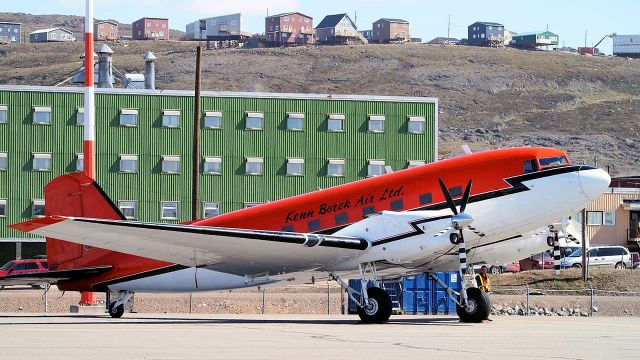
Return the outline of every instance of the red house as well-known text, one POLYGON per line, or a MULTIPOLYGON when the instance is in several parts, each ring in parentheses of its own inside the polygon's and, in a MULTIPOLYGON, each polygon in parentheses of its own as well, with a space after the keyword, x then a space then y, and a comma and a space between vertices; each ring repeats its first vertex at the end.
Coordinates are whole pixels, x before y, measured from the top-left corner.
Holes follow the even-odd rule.
POLYGON ((132 25, 132 38, 135 40, 146 40, 150 39, 155 40, 169 40, 169 20, 165 18, 149 18, 145 17, 136 21, 132 25))
POLYGON ((265 33, 268 37, 272 45, 278 46, 290 44, 313 44, 315 41, 314 35, 313 18, 298 12, 291 12, 270 16, 265 18, 265 33))

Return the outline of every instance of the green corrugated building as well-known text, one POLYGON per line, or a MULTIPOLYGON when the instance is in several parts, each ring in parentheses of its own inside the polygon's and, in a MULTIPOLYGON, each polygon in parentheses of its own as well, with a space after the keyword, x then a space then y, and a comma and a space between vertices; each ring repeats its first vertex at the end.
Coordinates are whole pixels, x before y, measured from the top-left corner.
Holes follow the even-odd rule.
MULTIPOLYGON (((248 93, 204 92, 202 96, 200 217, 210 216, 384 173, 386 165, 396 170, 436 160, 437 155, 438 103, 435 98, 248 93)), ((128 217, 141 221, 174 222, 190 220, 192 208, 193 92, 113 89, 96 89, 97 181, 128 217)), ((45 252, 41 240, 24 238, 24 234, 8 229, 6 225, 30 219, 43 213, 43 187, 57 175, 82 170, 83 110, 82 88, 0 86, 0 261, 45 252)))

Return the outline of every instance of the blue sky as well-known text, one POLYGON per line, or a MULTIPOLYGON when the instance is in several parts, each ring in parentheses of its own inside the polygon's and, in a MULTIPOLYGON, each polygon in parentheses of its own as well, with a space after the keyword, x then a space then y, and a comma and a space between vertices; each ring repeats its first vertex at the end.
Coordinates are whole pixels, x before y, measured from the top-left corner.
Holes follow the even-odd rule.
MULTIPOLYGON (((412 36, 428 40, 437 36, 446 36, 448 19, 451 14, 451 36, 456 37, 466 37, 466 26, 478 20, 500 22, 516 32, 522 32, 549 29, 560 35, 561 43, 574 47, 583 46, 587 29, 587 43, 591 46, 606 34, 614 32, 621 34, 640 34, 640 23, 637 19, 640 9, 640 0, 611 0, 606 2, 591 0, 539 0, 530 2, 498 0, 483 1, 471 0, 260 0, 179 0, 95 0, 95 17, 102 19, 110 18, 122 22, 129 23, 144 16, 169 17, 171 28, 182 30, 187 23, 201 18, 238 12, 243 12, 247 32, 264 32, 264 15, 290 11, 300 11, 313 17, 316 25, 325 15, 348 12, 353 19, 357 13, 357 25, 360 30, 369 29, 373 21, 381 17, 403 18, 411 22, 412 36)), ((3 0, 0 11, 40 14, 63 14, 84 15, 84 0, 29 0, 13 1, 3 0)), ((611 52, 611 39, 606 39, 600 47, 606 54, 611 52)))

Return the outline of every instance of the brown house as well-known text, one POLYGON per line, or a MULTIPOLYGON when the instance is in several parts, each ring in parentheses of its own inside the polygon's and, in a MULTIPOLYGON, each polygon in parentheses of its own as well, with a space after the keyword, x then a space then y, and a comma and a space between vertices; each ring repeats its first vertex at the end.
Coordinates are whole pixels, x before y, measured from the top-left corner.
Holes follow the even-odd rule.
POLYGON ((379 43, 402 42, 409 42, 411 39, 409 22, 399 19, 382 18, 373 23, 373 31, 371 41, 379 43))
POLYGON ((94 40, 99 41, 113 41, 119 39, 118 27, 118 23, 114 21, 109 20, 105 21, 99 21, 94 24, 94 40))
POLYGON ((132 38, 135 40, 146 40, 150 39, 155 40, 169 40, 169 20, 165 18, 149 18, 145 17, 136 21, 132 25, 132 38))
POLYGON ((313 18, 298 12, 290 12, 271 16, 265 18, 265 32, 272 46, 280 46, 290 44, 313 44, 315 41, 314 35, 313 18))

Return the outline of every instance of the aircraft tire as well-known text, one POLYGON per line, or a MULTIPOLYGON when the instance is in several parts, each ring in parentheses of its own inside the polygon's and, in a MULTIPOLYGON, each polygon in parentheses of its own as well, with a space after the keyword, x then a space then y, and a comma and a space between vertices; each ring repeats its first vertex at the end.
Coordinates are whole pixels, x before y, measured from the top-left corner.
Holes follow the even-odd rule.
POLYGON ((457 314, 459 317, 461 322, 470 323, 479 323, 489 318, 491 306, 490 299, 488 293, 482 291, 478 288, 470 288, 466 290, 467 292, 467 300, 471 308, 469 311, 466 307, 456 306, 457 314))
POLYGON ((369 301, 369 306, 365 308, 359 306, 357 311, 362 323, 383 323, 389 320, 392 310, 392 305, 391 300, 387 292, 380 288, 375 287, 367 288, 367 293, 369 301))
POLYGON ((113 302, 112 302, 109 307, 109 315, 113 318, 121 318, 124 313, 124 304, 120 305, 116 307, 115 304, 117 303, 113 302))

